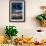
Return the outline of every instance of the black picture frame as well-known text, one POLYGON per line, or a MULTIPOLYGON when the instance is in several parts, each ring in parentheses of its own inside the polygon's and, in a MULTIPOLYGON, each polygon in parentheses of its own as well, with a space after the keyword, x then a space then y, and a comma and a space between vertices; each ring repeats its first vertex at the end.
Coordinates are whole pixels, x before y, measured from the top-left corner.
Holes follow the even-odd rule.
POLYGON ((24 0, 11 0, 9 1, 9 22, 25 22, 25 1, 24 0), (19 16, 19 13, 21 17, 16 18, 17 16, 16 15, 18 15, 19 16), (16 8, 17 5, 20 6, 19 8, 16 8), (19 9, 23 8, 23 10, 19 10, 19 9), (22 12, 16 12, 17 10, 22 12), (17 9, 16 11, 14 10, 17 9), (14 9, 15 6, 15 9, 14 9), (14 5, 14 4, 16 4, 14 5), (21 4, 19 5, 19 4, 21 4), (22 5, 22 4, 24 4, 22 5), (21 6, 20 5, 21 5, 21 6), (21 6, 22 6, 22 7, 21 6), (13 15, 13 16, 12 16, 13 15), (22 15, 22 16, 21 16, 22 15))

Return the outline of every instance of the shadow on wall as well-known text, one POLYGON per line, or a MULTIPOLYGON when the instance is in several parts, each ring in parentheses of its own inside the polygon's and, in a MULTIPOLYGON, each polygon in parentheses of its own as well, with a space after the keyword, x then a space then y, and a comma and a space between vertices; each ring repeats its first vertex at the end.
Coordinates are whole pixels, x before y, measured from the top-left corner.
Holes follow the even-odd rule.
POLYGON ((4 31, 5 31, 3 26, 0 26, 0 35, 4 35, 4 31))
POLYGON ((39 27, 40 26, 39 21, 37 21, 35 17, 31 17, 31 25, 33 25, 35 27, 39 27))

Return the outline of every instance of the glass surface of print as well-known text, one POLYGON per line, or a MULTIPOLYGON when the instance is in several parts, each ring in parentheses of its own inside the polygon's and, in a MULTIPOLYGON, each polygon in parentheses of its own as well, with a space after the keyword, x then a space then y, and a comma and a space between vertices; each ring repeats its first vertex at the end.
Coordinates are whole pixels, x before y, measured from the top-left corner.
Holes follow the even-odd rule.
POLYGON ((12 19, 22 19, 22 3, 12 3, 12 14, 16 14, 12 16, 12 19))

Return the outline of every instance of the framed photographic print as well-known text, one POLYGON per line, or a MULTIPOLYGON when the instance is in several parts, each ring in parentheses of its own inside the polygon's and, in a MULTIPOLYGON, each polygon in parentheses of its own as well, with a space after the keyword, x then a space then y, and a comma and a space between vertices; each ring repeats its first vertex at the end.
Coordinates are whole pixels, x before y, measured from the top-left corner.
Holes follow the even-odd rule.
POLYGON ((9 21, 12 22, 24 22, 25 20, 25 1, 23 0, 10 0, 9 5, 9 21))

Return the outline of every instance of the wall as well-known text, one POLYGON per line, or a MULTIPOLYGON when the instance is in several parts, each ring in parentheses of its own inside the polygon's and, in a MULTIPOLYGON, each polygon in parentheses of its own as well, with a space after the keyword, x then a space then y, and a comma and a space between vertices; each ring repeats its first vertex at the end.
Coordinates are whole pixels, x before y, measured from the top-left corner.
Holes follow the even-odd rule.
POLYGON ((9 22, 9 0, 0 0, 0 32, 1 34, 4 32, 4 29, 6 25, 13 25, 16 26, 19 32, 18 34, 18 36, 21 36, 23 34, 24 36, 31 36, 31 34, 36 33, 36 29, 43 29, 46 30, 46 29, 39 26, 38 23, 36 21, 35 17, 36 15, 41 13, 40 6, 42 6, 42 5, 46 5, 46 0, 25 0, 26 6, 25 6, 26 8, 25 9, 26 10, 26 13, 25 14, 26 14, 26 18, 25 19, 27 20, 25 22, 9 22), (2 33, 1 32, 2 32, 2 33))

